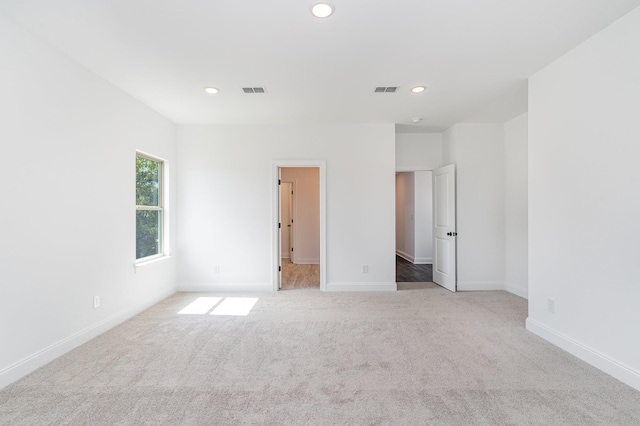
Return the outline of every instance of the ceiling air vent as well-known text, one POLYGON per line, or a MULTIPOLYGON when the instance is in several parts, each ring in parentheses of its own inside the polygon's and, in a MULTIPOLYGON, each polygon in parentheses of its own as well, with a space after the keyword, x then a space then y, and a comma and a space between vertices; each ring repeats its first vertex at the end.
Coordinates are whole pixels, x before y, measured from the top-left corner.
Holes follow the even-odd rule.
POLYGON ((380 86, 375 88, 374 93, 396 93, 398 89, 398 87, 397 86, 385 87, 380 86))
POLYGON ((262 87, 246 87, 241 89, 244 91, 242 92, 247 93, 266 93, 266 90, 262 87))

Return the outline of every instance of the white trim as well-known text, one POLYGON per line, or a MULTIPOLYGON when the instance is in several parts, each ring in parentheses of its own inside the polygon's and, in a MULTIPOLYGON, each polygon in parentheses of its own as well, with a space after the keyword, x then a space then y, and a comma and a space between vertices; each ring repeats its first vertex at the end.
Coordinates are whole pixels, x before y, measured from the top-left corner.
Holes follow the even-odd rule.
POLYGON ((423 264, 432 264, 433 262, 433 258, 429 258, 423 257, 415 258, 412 256, 400 250, 396 249, 396 255, 401 257, 406 260, 414 264, 422 265, 423 264))
POLYGON ((414 257, 400 250, 396 249, 396 255, 397 255, 406 260, 412 263, 414 263, 414 257))
POLYGON ((433 167, 429 168, 430 167, 418 166, 396 166, 396 172, 405 172, 426 171, 433 171, 434 169, 433 167))
POLYGON ((505 290, 511 293, 526 299, 528 299, 528 289, 526 286, 508 285, 505 284, 505 290))
POLYGON ((619 380, 628 385, 640 391, 640 372, 594 349, 559 332, 529 317, 526 321, 526 329, 553 344, 619 380))
POLYGON ((177 291, 184 292, 236 292, 240 293, 255 292, 273 292, 272 283, 268 282, 215 282, 213 283, 192 284, 180 285, 177 291))
POLYGON ((504 290, 504 281, 457 281, 457 291, 483 291, 504 290))
POLYGON ((327 291, 326 274, 326 176, 326 160, 272 160, 272 221, 271 225, 272 231, 272 276, 271 291, 278 291, 279 274, 278 267, 280 263, 279 230, 278 226, 279 220, 279 188, 278 181, 280 168, 301 167, 311 167, 319 169, 320 199, 320 257, 319 261, 320 267, 320 291, 327 291))
POLYGON ((339 283, 327 283, 325 291, 330 292, 393 292, 397 291, 397 282, 347 282, 343 283, 337 282, 339 283))
POLYGON ((11 365, 0 371, 0 390, 30 373, 54 360, 116 326, 140 313, 177 292, 173 289, 159 294, 135 305, 114 314, 71 335, 25 358, 11 365))
POLYGON ((148 153, 144 151, 138 150, 136 150, 136 157, 140 156, 152 161, 164 163, 165 159, 162 158, 148 153))

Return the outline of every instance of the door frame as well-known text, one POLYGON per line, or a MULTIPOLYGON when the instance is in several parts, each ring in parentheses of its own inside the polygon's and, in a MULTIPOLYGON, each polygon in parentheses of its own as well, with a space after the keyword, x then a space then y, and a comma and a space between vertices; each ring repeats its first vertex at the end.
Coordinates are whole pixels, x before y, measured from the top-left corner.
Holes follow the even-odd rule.
MULTIPOLYGON (((427 171, 434 172, 444 166, 434 168, 414 167, 401 166, 396 168, 394 173, 412 172, 421 171, 427 171)), ((458 265, 457 252, 457 245, 456 243, 455 258, 456 270, 455 285, 457 290, 457 269, 458 265)), ((435 252, 435 227, 433 222, 432 224, 433 233, 432 237, 433 245, 433 249, 435 252)), ((435 197, 435 193, 436 192, 432 191, 432 209, 436 208, 435 207, 434 199, 435 197)), ((455 194, 456 200, 456 210, 455 214, 457 223, 457 187, 455 194)), ((434 252, 432 267, 434 267, 435 261, 435 254, 434 252)), ((431 210, 433 211, 432 217, 435 222, 435 211, 431 210)), ((394 251, 394 260, 396 255, 395 250, 394 251)), ((398 189, 394 189, 394 193, 398 189)), ((457 164, 455 168, 457 171, 457 164)))
POLYGON ((280 271, 281 263, 280 232, 279 226, 280 220, 280 169, 297 167, 302 168, 319 168, 320 219, 319 229, 320 249, 319 257, 320 262, 319 266, 320 272, 320 291, 326 291, 326 160, 272 160, 271 186, 272 190, 272 218, 270 227, 272 231, 272 289, 274 292, 279 290, 281 276, 280 271))

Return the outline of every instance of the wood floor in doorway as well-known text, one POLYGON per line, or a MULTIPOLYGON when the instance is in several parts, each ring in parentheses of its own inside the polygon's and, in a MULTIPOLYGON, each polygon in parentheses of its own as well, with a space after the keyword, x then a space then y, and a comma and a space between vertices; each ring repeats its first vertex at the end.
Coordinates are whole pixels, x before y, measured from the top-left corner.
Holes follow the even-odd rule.
MULTIPOLYGON (((288 258, 282 259, 283 270, 282 273, 282 290, 305 288, 319 288, 320 281, 319 274, 319 265, 299 264, 292 264, 288 258)), ((396 282, 414 283, 419 282, 432 282, 432 265, 416 265, 396 255, 396 282)))
POLYGON ((286 290, 306 288, 320 288, 320 281, 319 264, 294 264, 287 258, 282 258, 282 290, 286 290))
POLYGON ((432 264, 421 264, 423 265, 413 264, 400 256, 396 256, 396 282, 432 282, 432 264))

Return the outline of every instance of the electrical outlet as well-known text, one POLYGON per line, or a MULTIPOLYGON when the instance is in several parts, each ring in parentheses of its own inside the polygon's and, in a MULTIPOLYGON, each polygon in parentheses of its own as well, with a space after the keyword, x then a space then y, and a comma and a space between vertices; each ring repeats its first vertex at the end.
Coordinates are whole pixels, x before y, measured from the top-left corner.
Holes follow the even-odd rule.
POLYGON ((94 309, 100 307, 100 296, 94 296, 93 299, 93 305, 94 309))
POLYGON ((551 313, 555 313, 555 300, 549 298, 548 301, 548 311, 551 313))
POLYGON ((369 266, 365 264, 365 265, 362 266, 362 273, 368 273, 369 271, 369 266))
POLYGON ((215 265, 214 268, 214 274, 219 274, 220 272, 220 267, 219 265, 215 265))

